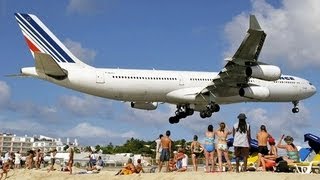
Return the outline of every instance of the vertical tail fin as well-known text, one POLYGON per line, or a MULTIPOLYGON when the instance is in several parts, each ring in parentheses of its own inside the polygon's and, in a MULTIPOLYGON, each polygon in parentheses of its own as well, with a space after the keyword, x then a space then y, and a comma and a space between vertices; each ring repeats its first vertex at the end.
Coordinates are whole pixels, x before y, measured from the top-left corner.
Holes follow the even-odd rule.
POLYGON ((49 54, 55 61, 61 65, 67 63, 72 63, 79 64, 77 63, 86 64, 81 61, 69 51, 61 41, 46 27, 37 16, 30 14, 15 13, 15 17, 22 31, 23 35, 32 54, 35 58, 34 52, 39 52, 49 54))

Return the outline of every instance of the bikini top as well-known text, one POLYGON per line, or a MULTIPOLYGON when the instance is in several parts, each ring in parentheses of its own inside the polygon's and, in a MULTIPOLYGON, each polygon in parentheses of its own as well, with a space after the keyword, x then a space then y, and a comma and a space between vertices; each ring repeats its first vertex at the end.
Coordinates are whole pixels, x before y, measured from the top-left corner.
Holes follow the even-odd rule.
POLYGON ((205 137, 205 144, 214 144, 214 137, 205 137))

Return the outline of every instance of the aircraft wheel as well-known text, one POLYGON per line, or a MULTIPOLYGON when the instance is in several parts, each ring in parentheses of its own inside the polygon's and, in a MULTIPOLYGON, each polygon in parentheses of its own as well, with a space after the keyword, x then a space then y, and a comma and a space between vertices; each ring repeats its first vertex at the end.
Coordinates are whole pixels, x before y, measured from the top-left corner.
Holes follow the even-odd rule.
POLYGON ((200 114, 201 119, 202 118, 206 118, 207 116, 206 115, 206 111, 201 111, 200 114))
POLYGON ((175 122, 175 116, 173 116, 169 118, 169 122, 170 124, 174 124, 175 122))
POLYGON ((220 106, 217 104, 215 104, 213 110, 214 108, 214 112, 219 112, 220 110, 220 106))
POLYGON ((194 110, 192 109, 188 109, 186 113, 189 117, 190 116, 194 114, 194 110))
POLYGON ((212 116, 212 112, 210 111, 206 111, 206 117, 211 117, 212 116))
POLYGON ((292 109, 293 114, 294 113, 298 113, 299 112, 299 108, 296 107, 292 109))
POLYGON ((180 119, 179 117, 175 117, 175 119, 174 123, 179 123, 180 119))

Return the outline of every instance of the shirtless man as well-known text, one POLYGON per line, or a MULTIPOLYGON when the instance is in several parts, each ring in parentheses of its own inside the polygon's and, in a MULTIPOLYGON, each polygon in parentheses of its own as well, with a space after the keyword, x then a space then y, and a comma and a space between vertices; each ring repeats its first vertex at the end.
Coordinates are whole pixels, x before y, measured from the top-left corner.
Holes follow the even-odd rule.
POLYGON ((3 164, 2 168, 0 170, 0 180, 2 179, 3 175, 5 175, 4 178, 5 180, 7 177, 7 173, 8 173, 10 169, 10 165, 11 161, 10 160, 6 160, 3 164))
POLYGON ((69 150, 69 159, 67 164, 69 172, 70 172, 71 175, 72 173, 72 168, 74 160, 74 151, 73 147, 70 146, 68 152, 69 150))
POLYGON ((261 157, 266 156, 264 155, 268 155, 269 151, 268 150, 267 144, 269 136, 270 138, 271 136, 267 131, 265 125, 261 125, 260 130, 257 134, 257 137, 256 135, 258 142, 258 159, 257 168, 259 168, 260 167, 261 157))
MULTIPOLYGON (((166 136, 162 137, 161 140, 161 145, 162 149, 160 157, 159 170, 160 173, 161 171, 163 162, 169 161, 170 157, 171 149, 171 139, 169 138, 170 134, 171 134, 169 130, 166 131, 166 136)), ((169 163, 167 163, 167 172, 169 172, 169 163)))

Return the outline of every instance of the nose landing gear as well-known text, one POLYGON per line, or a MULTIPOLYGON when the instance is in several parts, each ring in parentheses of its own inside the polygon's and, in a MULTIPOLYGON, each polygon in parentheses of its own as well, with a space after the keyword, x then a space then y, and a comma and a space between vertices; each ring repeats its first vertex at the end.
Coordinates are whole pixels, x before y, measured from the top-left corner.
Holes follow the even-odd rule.
POLYGON ((299 112, 299 108, 298 107, 299 101, 294 101, 292 102, 294 106, 294 108, 292 108, 292 113, 298 113, 299 112))

